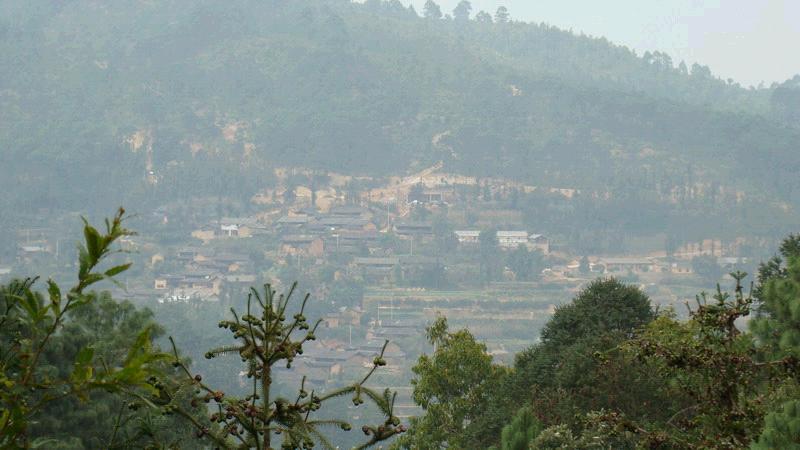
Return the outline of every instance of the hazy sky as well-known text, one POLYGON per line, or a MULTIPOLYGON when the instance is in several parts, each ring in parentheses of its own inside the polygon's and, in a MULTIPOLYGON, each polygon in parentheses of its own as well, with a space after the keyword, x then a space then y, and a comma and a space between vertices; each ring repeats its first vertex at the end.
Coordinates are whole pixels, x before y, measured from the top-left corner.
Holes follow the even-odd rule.
MULTIPOLYGON (((505 5, 514 19, 535 22, 545 22, 562 28, 597 36, 604 36, 617 43, 636 49, 640 55, 646 50, 660 50, 669 53, 676 63, 684 59, 690 66, 694 61, 709 66, 716 76, 732 78, 746 86, 785 80, 800 72, 800 0, 472 0, 473 14, 482 9, 493 14, 498 5, 505 5)), ((436 0, 445 13, 450 12, 460 0, 436 0)), ((403 0, 407 5, 410 1, 421 15, 425 0, 403 0)))

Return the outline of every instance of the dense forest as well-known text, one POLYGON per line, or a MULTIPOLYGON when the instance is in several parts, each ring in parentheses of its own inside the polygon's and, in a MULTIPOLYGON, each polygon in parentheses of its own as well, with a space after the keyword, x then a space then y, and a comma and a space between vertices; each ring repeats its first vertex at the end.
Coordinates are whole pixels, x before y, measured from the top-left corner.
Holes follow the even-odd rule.
POLYGON ((496 17, 476 11, 441 15, 439 7, 416 12, 395 1, 368 1, 362 4, 342 0, 286 1, 181 2, 169 0, 116 4, 86 0, 66 2, 20 2, 5 0, 0 3, 0 142, 4 207, 27 209, 33 204, 72 208, 110 180, 125 188, 103 194, 106 208, 123 203, 141 211, 142 205, 206 193, 247 198, 270 181, 275 166, 301 166, 357 174, 389 174, 443 160, 448 170, 481 176, 506 176, 539 185, 606 191, 611 179, 633 179, 652 191, 673 189, 701 178, 773 202, 798 203, 798 79, 766 88, 746 88, 714 77, 707 67, 686 65, 658 52, 641 55, 600 38, 581 36, 548 25, 518 22, 506 11, 496 17))

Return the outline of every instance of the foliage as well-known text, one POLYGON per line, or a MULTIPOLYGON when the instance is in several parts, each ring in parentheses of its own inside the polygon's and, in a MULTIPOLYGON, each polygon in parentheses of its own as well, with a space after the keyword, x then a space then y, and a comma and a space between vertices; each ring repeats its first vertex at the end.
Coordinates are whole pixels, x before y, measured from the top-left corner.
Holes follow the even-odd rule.
POLYGON ((45 445, 46 439, 32 439, 31 426, 56 402, 66 399, 88 400, 92 393, 99 390, 132 396, 140 396, 153 390, 147 382, 148 377, 161 372, 160 365, 168 356, 154 350, 151 340, 151 326, 139 331, 134 340, 120 358, 109 360, 96 356, 96 348, 86 342, 75 354, 74 360, 69 363, 70 369, 62 372, 57 365, 47 360, 65 327, 77 314, 86 312, 86 306, 97 300, 96 296, 86 290, 100 281, 111 279, 128 269, 131 264, 123 264, 104 269, 100 268, 112 254, 118 252, 113 246, 118 239, 133 234, 123 227, 124 210, 120 209, 112 220, 106 220, 106 229, 103 234, 84 220, 84 244, 78 247, 78 274, 76 284, 64 293, 54 281, 48 280, 46 294, 33 289, 37 278, 15 281, 0 289, 0 386, 0 447, 13 448, 45 445))
POLYGON ((480 278, 482 283, 487 284, 493 281, 497 281, 501 275, 500 258, 498 247, 497 231, 493 229, 481 230, 479 235, 480 267, 480 278))
POLYGON ((510 424, 503 428, 501 436, 501 450, 527 450, 532 441, 543 431, 543 425, 535 417, 532 411, 529 407, 522 407, 516 414, 510 424))
MULTIPOLYGON (((161 415, 149 408, 138 409, 129 407, 129 398, 101 390, 93 390, 84 401, 72 396, 52 401, 36 418, 30 429, 31 436, 56 440, 62 449, 69 440, 76 441, 74 448, 142 448, 159 443, 172 446, 190 437, 190 429, 171 417, 161 415)), ((75 309, 59 333, 53 336, 41 361, 49 370, 68 376, 72 370, 74 360, 83 347, 91 346, 95 352, 95 358, 112 367, 122 365, 128 349, 136 343, 137 336, 142 330, 150 329, 150 340, 156 340, 164 331, 154 320, 152 312, 146 309, 138 309, 128 301, 116 302, 108 292, 89 294, 93 299, 75 309)), ((172 373, 166 361, 161 367, 166 375, 172 373)))
POLYGON ((583 337, 596 336, 609 333, 627 336, 653 319, 654 315, 649 298, 637 287, 624 284, 613 278, 594 280, 577 294, 571 303, 557 308, 553 316, 542 331, 541 340, 543 344, 558 347, 564 347, 583 337))
POLYGON ((800 401, 796 400, 792 400, 783 404, 781 410, 769 413, 765 419, 764 429, 757 441, 750 448, 754 450, 769 450, 773 449, 796 450, 800 449, 800 401))
POLYGON ((485 448, 492 438, 478 420, 488 406, 487 391, 505 372, 503 368, 492 364, 491 356, 487 354, 485 345, 476 341, 472 334, 466 329, 450 332, 445 318, 438 318, 427 330, 428 340, 435 347, 432 355, 422 355, 412 370, 415 376, 412 380, 414 401, 425 410, 425 415, 412 420, 409 433, 398 441, 398 448, 435 449, 444 446, 455 448, 485 448))
POLYGON ((521 244, 520 246, 508 253, 506 265, 514 272, 517 280, 524 281, 535 280, 539 278, 544 265, 543 254, 538 250, 531 251, 525 246, 521 244))
POLYGON ((780 275, 769 278, 760 290, 762 302, 758 310, 759 316, 751 322, 752 329, 764 351, 772 357, 791 356, 800 359, 800 257, 793 256, 788 265, 780 275))
POLYGON ((677 410, 666 422, 651 425, 651 429, 637 425, 633 417, 629 423, 649 445, 667 445, 675 447, 732 449, 746 447, 760 434, 766 408, 765 401, 759 393, 766 387, 776 387, 798 368, 797 361, 791 358, 772 359, 765 362, 760 362, 754 350, 752 337, 736 328, 736 320, 749 314, 753 298, 745 294, 741 282, 746 275, 740 272, 732 274, 737 283, 732 296, 719 288, 711 299, 704 293, 698 296, 696 308, 692 309, 690 320, 684 324, 668 316, 658 317, 641 336, 630 341, 626 346, 636 358, 645 363, 655 373, 669 380, 665 388, 690 400, 686 406, 677 410))
POLYGON ((580 292, 571 303, 558 308, 541 332, 541 342, 517 355, 514 376, 516 380, 513 392, 516 397, 529 399, 534 407, 534 411, 546 425, 564 424, 577 426, 577 417, 583 412, 609 407, 626 411, 653 414, 664 406, 660 404, 663 400, 653 388, 654 382, 634 382, 642 379, 644 370, 628 357, 613 352, 605 357, 598 357, 614 349, 631 337, 635 331, 649 323, 654 317, 649 298, 636 287, 626 285, 612 278, 595 280, 580 292))
POLYGON ((303 378, 296 399, 272 396, 274 366, 281 364, 290 368, 294 358, 303 353, 303 344, 316 339, 315 332, 321 320, 311 326, 304 314, 309 295, 305 296, 298 311, 286 321, 296 282, 286 294, 277 295, 270 285, 265 285, 262 293, 253 288, 248 298, 246 314, 240 317, 232 308, 233 320, 220 321, 219 326, 230 331, 237 344, 213 349, 205 354, 209 359, 228 354, 238 354, 245 365, 247 377, 252 379, 252 392, 243 398, 233 397, 204 383, 201 375, 193 375, 175 351, 173 364, 184 373, 185 379, 178 384, 157 382, 160 398, 166 400, 162 407, 167 412, 174 413, 188 420, 197 430, 198 439, 208 439, 214 446, 231 449, 248 448, 269 450, 275 437, 282 435, 281 449, 312 448, 317 442, 326 448, 334 448, 320 428, 332 426, 348 431, 353 427, 347 421, 336 419, 316 419, 314 413, 322 408, 324 403, 338 397, 351 395, 354 406, 362 405, 366 397, 387 417, 384 423, 373 426, 364 424, 362 430, 369 440, 358 448, 366 448, 404 432, 405 428, 393 413, 396 394, 389 391, 378 392, 364 385, 375 371, 386 364, 382 350, 374 359, 372 368, 360 382, 325 393, 307 392, 303 378), (199 420, 177 400, 186 392, 192 393, 191 407, 196 409, 213 400, 216 407, 207 419, 199 420))

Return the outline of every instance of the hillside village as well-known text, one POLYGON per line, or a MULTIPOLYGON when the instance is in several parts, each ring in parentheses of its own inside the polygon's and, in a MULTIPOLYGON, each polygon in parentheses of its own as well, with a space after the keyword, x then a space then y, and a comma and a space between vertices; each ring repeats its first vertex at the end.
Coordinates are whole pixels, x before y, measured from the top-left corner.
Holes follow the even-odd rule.
MULTIPOLYGON (((520 211, 514 209, 514 197, 539 191, 569 201, 581 193, 573 189, 535 187, 500 179, 482 179, 444 172, 439 164, 413 175, 377 180, 309 171, 277 170, 278 185, 258 193, 239 216, 210 213, 187 219, 177 206, 164 205, 146 216, 144 232, 123 242, 137 268, 114 295, 146 306, 189 303, 194 305, 233 304, 250 286, 271 282, 284 289, 297 279, 319 304, 317 311, 323 318, 326 336, 282 376, 304 373, 315 386, 335 385, 344 375, 368 367, 376 346, 389 339, 387 383, 403 388, 412 362, 424 349, 424 327, 439 315, 445 315, 453 323, 466 325, 487 344, 496 361, 510 363, 513 353, 523 347, 557 307, 593 277, 614 276, 642 286, 659 305, 679 305, 710 280, 736 268, 750 268, 756 261, 742 254, 745 241, 710 239, 676 245, 668 256, 663 243, 625 254, 582 254, 565 243, 563 236, 527 226, 520 211), (158 236, 172 233, 168 243, 158 236)), ((14 264, 0 265, 0 277, 17 267, 34 267, 70 257, 62 240, 47 228, 31 228, 17 231, 18 251, 14 264)), ((410 397, 401 401, 413 413, 410 397)))

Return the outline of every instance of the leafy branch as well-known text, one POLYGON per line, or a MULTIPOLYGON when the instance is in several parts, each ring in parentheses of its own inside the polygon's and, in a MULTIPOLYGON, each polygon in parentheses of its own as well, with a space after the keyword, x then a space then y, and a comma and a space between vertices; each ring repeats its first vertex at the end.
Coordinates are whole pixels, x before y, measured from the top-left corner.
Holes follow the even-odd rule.
POLYGON ((320 430, 323 426, 335 426, 349 432, 353 426, 345 420, 333 419, 316 419, 313 414, 320 410, 325 402, 337 397, 352 395, 352 403, 358 407, 367 397, 385 416, 387 420, 377 425, 364 425, 361 430, 370 438, 358 448, 365 449, 407 430, 393 413, 396 394, 386 390, 379 392, 364 386, 379 367, 386 365, 384 357, 387 341, 373 361, 373 366, 359 382, 324 394, 306 390, 306 377, 302 380, 295 400, 280 397, 271 399, 272 369, 278 363, 290 368, 295 358, 303 353, 303 344, 316 339, 315 333, 320 320, 311 325, 304 313, 310 295, 304 297, 298 311, 287 321, 287 311, 296 287, 295 282, 287 293, 278 295, 268 283, 261 292, 253 287, 248 297, 246 314, 240 317, 232 308, 232 320, 223 320, 218 324, 232 333, 237 344, 213 349, 205 354, 209 359, 228 354, 238 354, 247 368, 246 374, 252 381, 252 389, 249 395, 238 399, 203 383, 201 375, 193 375, 179 355, 174 341, 170 338, 173 348, 173 363, 186 377, 183 383, 173 386, 159 385, 159 397, 169 399, 164 407, 187 419, 197 430, 197 438, 209 438, 215 445, 229 449, 254 448, 260 450, 271 449, 273 439, 282 436, 281 449, 311 448, 320 443, 325 448, 335 448, 320 430), (176 403, 181 391, 193 390, 192 407, 197 409, 204 403, 214 402, 216 406, 206 422, 198 420, 193 412, 176 403))

